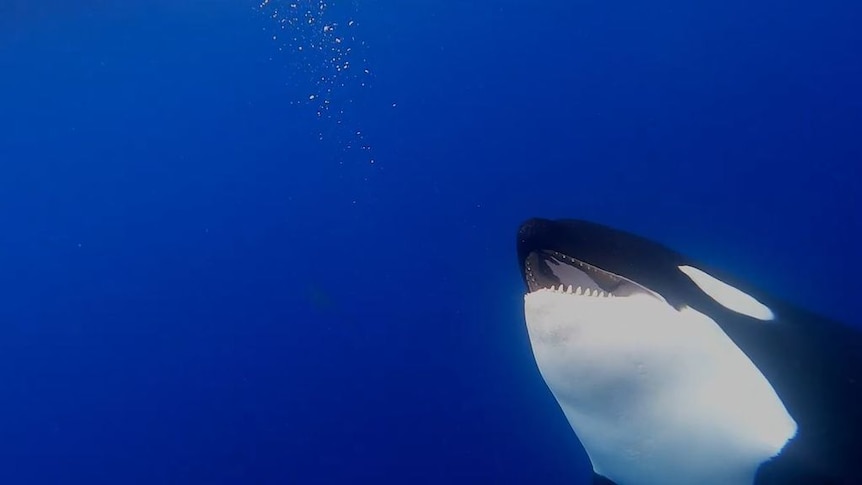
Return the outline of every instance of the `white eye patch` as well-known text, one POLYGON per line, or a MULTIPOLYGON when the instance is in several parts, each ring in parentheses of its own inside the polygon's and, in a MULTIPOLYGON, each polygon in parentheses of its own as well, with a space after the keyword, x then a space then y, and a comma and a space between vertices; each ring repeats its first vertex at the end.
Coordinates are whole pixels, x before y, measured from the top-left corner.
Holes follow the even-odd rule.
POLYGON ((753 297, 742 291, 722 281, 695 267, 684 265, 677 267, 686 275, 705 293, 724 307, 741 314, 764 321, 774 320, 774 314, 771 309, 761 303, 753 297))

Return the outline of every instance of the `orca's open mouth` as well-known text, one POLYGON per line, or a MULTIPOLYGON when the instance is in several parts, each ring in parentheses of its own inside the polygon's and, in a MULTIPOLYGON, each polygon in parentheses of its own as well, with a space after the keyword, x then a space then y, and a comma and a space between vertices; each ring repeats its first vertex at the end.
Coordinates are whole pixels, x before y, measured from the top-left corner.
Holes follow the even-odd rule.
POLYGON ((564 292, 587 296, 622 297, 643 293, 657 296, 652 292, 629 280, 559 252, 550 250, 531 251, 527 256, 524 262, 524 274, 530 292, 546 289, 551 289, 564 292))

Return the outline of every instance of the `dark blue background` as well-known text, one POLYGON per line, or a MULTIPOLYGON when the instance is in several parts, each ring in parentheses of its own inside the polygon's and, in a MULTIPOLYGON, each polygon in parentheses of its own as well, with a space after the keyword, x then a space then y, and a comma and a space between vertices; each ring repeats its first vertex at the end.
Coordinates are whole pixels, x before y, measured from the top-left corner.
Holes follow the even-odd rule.
MULTIPOLYGON (((284 46, 272 8, 241 1, 13 2, 0 5, 0 482, 10 484, 237 483, 576 483, 588 476, 585 458, 534 366, 521 315, 522 289, 513 250, 516 225, 529 216, 588 218, 639 232, 747 278, 798 304, 858 325, 862 309, 859 246, 862 112, 862 11, 855 1, 638 1, 334 1, 324 21, 354 20, 354 64, 369 75, 338 75, 331 97, 340 114, 318 119, 311 101, 320 66, 284 46), (361 131, 371 150, 356 148, 353 131, 361 131)), ((288 32, 303 42, 317 33, 310 27, 288 32)))

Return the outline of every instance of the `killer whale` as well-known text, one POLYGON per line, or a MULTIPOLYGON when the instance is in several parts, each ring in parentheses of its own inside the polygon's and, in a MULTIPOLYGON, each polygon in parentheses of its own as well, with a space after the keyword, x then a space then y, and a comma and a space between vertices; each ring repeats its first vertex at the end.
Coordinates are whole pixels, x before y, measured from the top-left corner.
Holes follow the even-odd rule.
POLYGON ((528 334, 538 369, 593 463, 594 483, 640 484, 862 484, 862 417, 862 336, 856 329, 795 307, 653 241, 606 226, 582 220, 536 219, 523 222, 517 233, 517 256, 526 290, 524 307, 528 334))

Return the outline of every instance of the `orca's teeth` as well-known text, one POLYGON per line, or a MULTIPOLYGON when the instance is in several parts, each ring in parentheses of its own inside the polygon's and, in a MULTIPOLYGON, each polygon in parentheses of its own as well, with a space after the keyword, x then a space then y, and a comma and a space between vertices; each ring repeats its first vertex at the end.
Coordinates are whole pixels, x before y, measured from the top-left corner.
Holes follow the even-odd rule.
POLYGON ((609 292, 599 289, 585 288, 581 286, 574 287, 573 285, 568 285, 568 286, 560 284, 561 285, 552 285, 544 289, 546 289, 554 292, 579 296, 593 297, 612 298, 616 296, 609 292))

